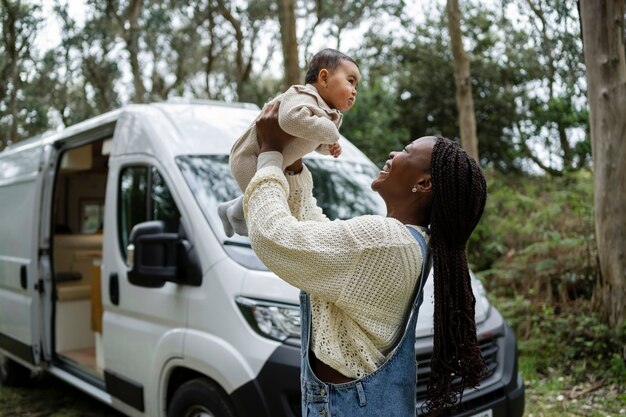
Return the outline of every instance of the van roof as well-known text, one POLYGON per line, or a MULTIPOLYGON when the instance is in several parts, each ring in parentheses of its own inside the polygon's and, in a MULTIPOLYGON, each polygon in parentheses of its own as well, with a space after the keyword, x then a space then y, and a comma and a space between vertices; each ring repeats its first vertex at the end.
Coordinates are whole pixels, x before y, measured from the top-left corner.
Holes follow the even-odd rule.
MULTIPOLYGON (((177 97, 164 102, 145 104, 130 104, 57 131, 49 131, 29 139, 7 147, 1 154, 12 153, 28 147, 52 143, 78 136, 90 136, 92 132, 103 131, 113 133, 113 129, 128 129, 129 135, 117 134, 119 140, 114 141, 111 154, 148 153, 152 150, 159 155, 172 155, 229 154, 232 144, 251 124, 260 110, 258 106, 252 103, 227 103, 218 101, 182 98, 177 97)), ((362 161, 365 156, 349 142, 342 140, 342 160, 351 161, 362 161)), ((311 157, 317 157, 314 152, 311 157)))

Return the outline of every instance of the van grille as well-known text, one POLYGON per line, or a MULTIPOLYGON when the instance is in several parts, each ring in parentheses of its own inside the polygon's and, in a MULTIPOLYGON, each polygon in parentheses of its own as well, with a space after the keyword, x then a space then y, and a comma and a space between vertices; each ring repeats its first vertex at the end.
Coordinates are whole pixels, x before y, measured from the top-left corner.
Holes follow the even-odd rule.
MULTIPOLYGON (((430 378, 431 368, 431 352, 430 352, 419 355, 416 356, 417 366, 417 383, 416 394, 418 402, 424 401, 426 397, 427 386, 430 378)), ((486 379, 492 375, 497 367, 497 357, 498 347, 496 338, 486 338, 479 342, 482 355, 487 365, 487 371, 483 379, 486 379)), ((461 380, 456 380, 453 384, 458 384, 461 380)))

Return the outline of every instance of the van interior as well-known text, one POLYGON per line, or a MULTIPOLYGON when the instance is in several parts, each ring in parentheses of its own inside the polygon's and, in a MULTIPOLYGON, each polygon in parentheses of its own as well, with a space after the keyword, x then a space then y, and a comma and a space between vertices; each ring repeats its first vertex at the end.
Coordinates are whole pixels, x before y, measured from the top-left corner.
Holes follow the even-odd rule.
POLYGON ((53 346, 58 363, 84 372, 103 379, 103 359, 101 353, 102 316, 103 312, 101 298, 100 273, 103 245, 103 229, 104 206, 111 138, 107 138, 66 150, 61 155, 55 184, 52 217, 52 264, 56 295, 54 303, 53 346))

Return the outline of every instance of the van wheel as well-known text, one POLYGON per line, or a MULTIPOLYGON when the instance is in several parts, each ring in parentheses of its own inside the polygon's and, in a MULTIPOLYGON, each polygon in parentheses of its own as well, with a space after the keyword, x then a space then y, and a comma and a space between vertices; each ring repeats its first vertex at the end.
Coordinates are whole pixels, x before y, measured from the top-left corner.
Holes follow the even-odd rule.
POLYGON ((7 386, 25 386, 31 379, 31 371, 15 361, 1 354, 0 355, 0 384, 7 386))
POLYGON ((168 417, 235 417, 235 413, 225 393, 219 388, 205 378, 199 378, 187 382, 180 387, 175 393, 170 404, 168 412, 168 417))

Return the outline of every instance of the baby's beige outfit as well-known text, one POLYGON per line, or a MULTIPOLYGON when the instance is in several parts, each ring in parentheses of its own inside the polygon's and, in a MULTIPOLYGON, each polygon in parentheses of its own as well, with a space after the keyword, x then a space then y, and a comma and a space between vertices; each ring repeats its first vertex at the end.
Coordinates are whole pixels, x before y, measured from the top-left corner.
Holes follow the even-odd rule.
MULTIPOLYGON (((319 94, 313 85, 308 84, 293 86, 270 102, 280 101, 278 120, 280 127, 287 133, 295 137, 285 148, 283 152, 283 170, 305 155, 313 151, 328 155, 330 151, 330 145, 338 142, 340 137, 339 130, 342 120, 342 114, 337 110, 331 109, 319 94)), ((236 141, 231 150, 230 157, 230 165, 231 171, 243 193, 256 172, 257 160, 260 149, 256 133, 255 120, 244 134, 236 141)), ((222 203, 218 207, 218 212, 222 221, 227 236, 232 236, 233 232, 247 236, 247 229, 243 213, 242 197, 222 203)))

